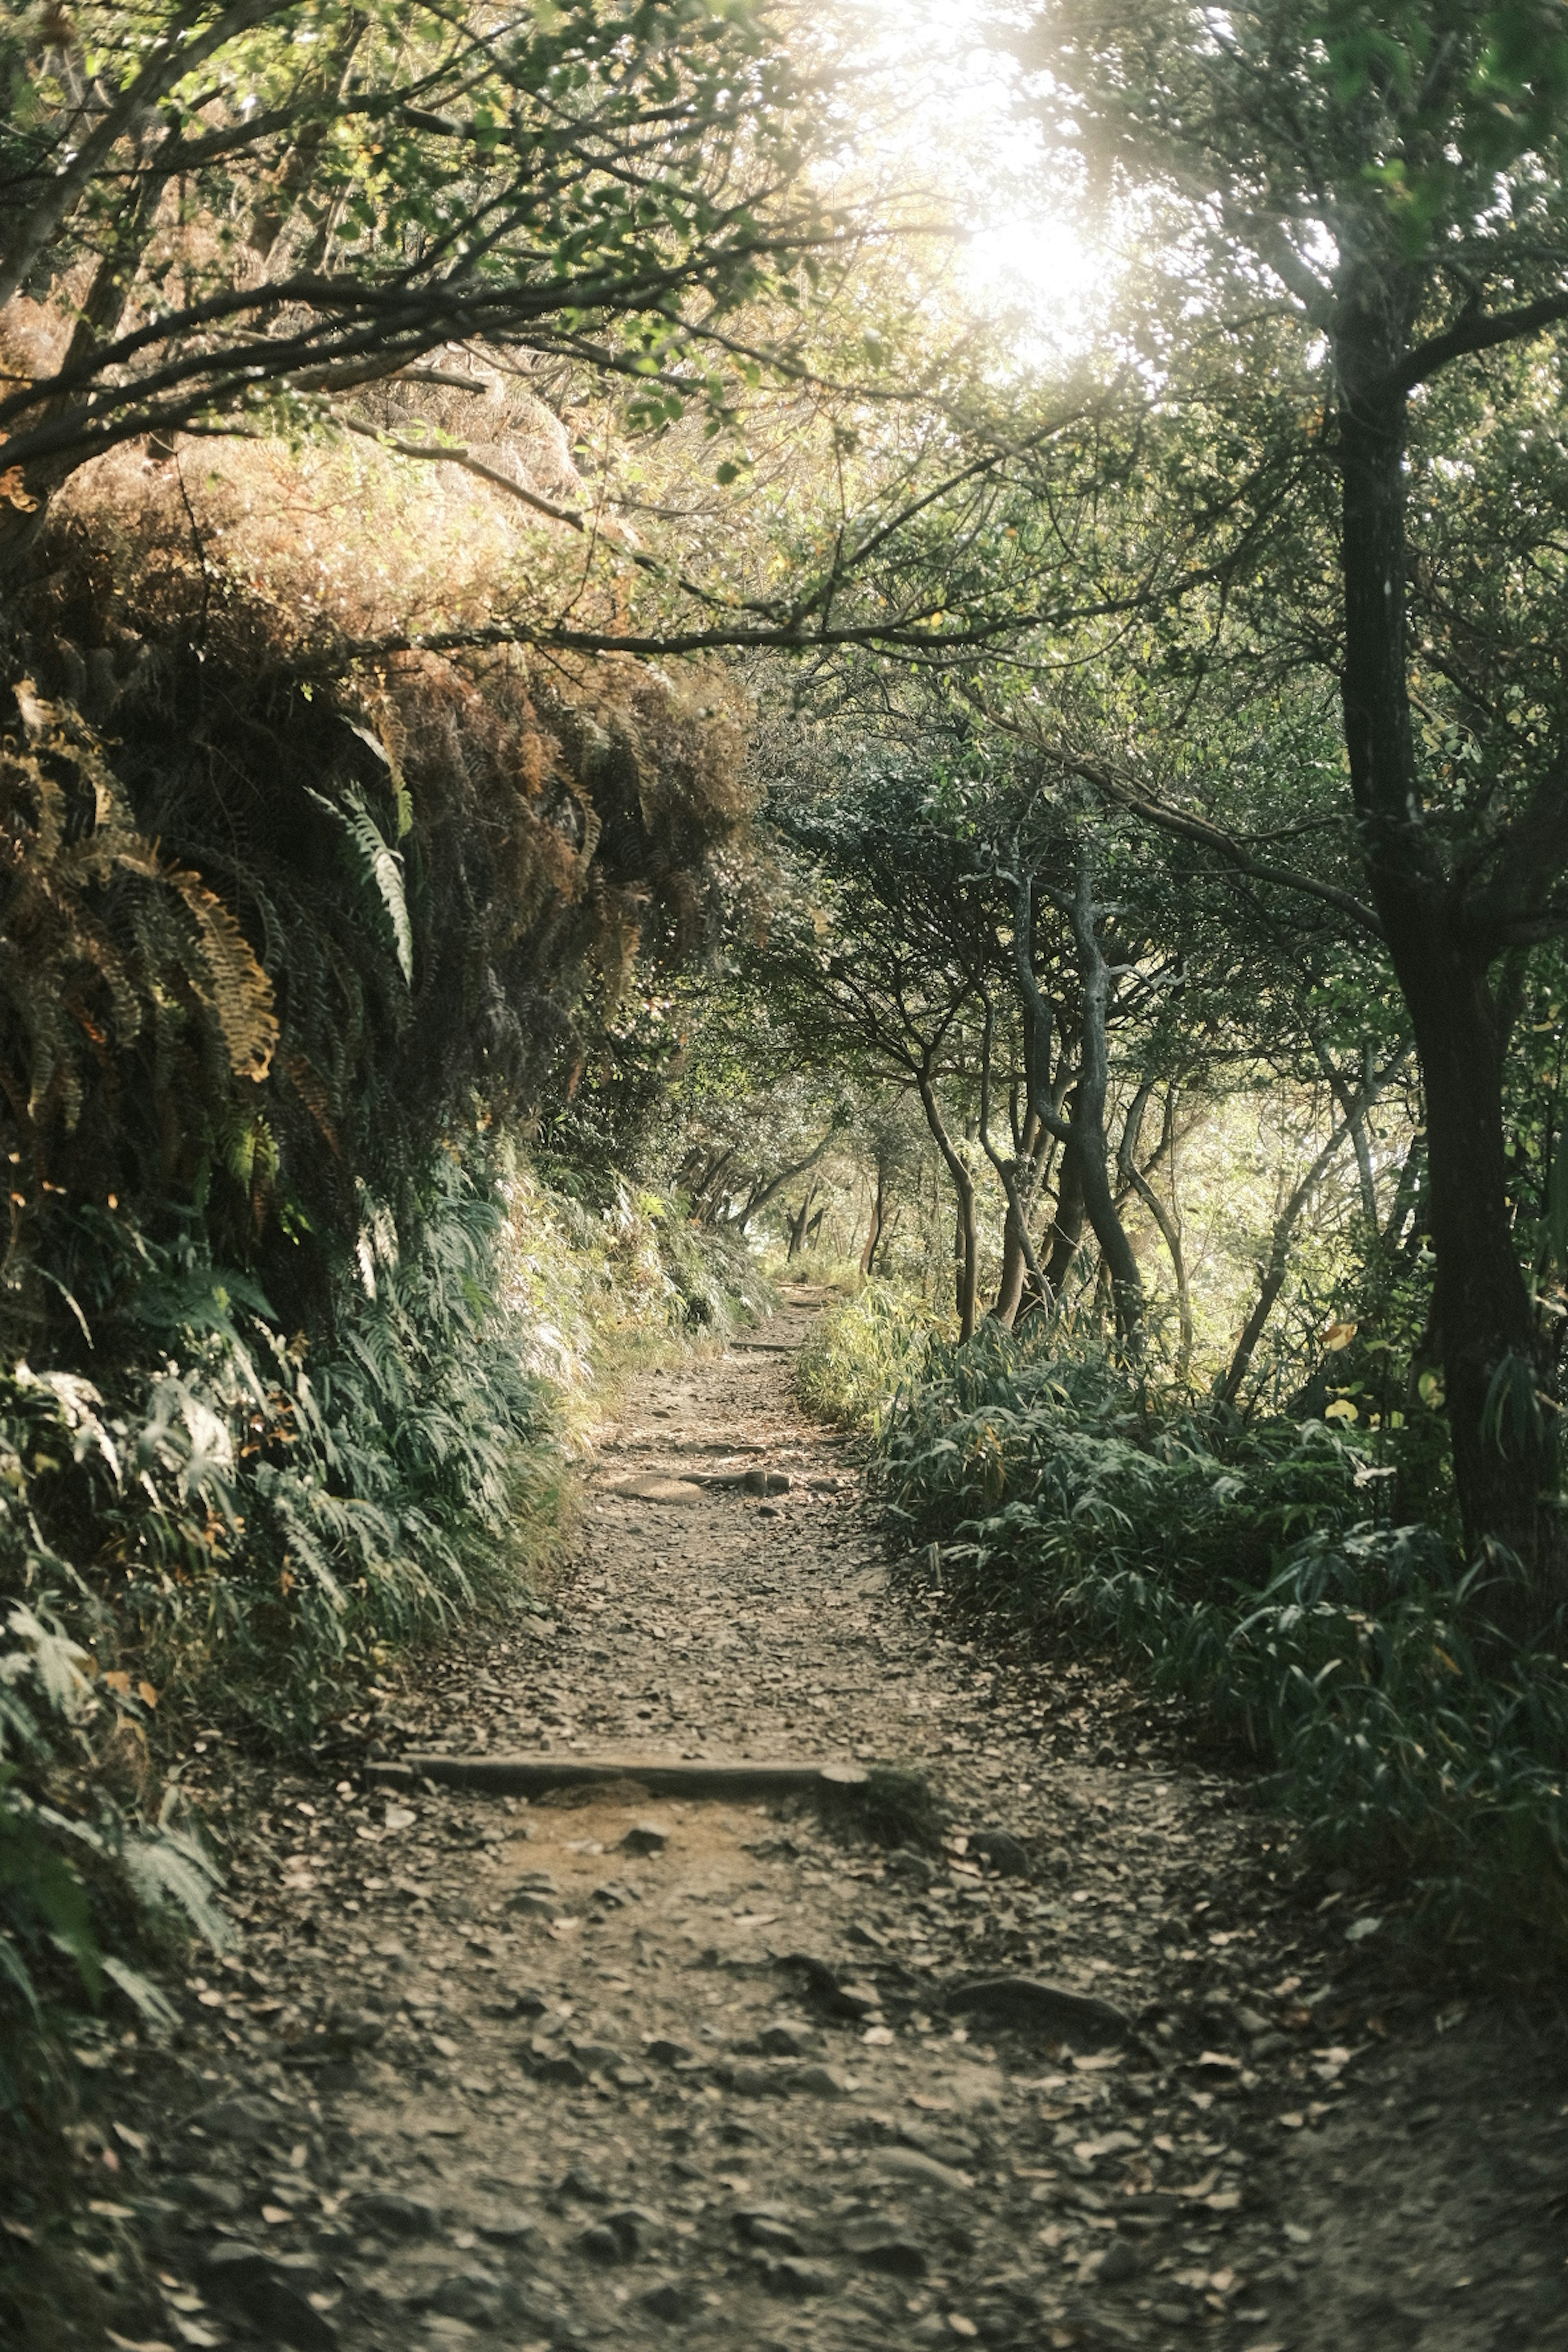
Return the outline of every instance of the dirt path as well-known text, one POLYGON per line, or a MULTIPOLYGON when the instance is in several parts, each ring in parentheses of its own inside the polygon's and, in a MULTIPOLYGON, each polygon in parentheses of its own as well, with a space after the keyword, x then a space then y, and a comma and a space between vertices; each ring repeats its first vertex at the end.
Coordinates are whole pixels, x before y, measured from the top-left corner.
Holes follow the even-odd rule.
MULTIPOLYGON (((605 1458, 560 1618, 516 1638, 454 1644, 421 1699, 392 1704, 315 1777, 276 1785, 235 1858, 245 1949, 188 1986, 182 2034, 162 2059, 107 2042, 93 2056, 107 2091, 94 2155, 108 2188, 88 2229, 118 2340, 144 2345, 283 2343, 376 2352, 445 2346, 800 2347, 847 2352, 974 2341, 1023 2352, 1076 2345, 1487 2352, 1568 2346, 1563 2227, 1568 2144, 1561 2062, 1515 2021, 1398 1995, 1379 1973, 1385 1937, 1330 1886, 1300 1884, 1229 1780, 1180 1760, 1131 1695, 1070 1672, 1008 1668, 900 1601, 844 1449, 791 1402, 786 1357, 753 1345, 639 1383, 605 1458), (369 1786, 366 1759, 424 1744, 529 1752, 879 1759, 927 1769, 952 1826, 934 1855, 849 1839, 797 1805, 655 1801, 629 1788, 537 1804, 369 1786), (948 2007, 952 1987, 1012 1970, 1115 2003, 1129 2032, 948 2007), (723 1468, 783 1471, 791 1486, 771 1499, 726 1486, 652 1501, 616 1486, 723 1468)), ((188 1769, 213 1805, 247 1792, 222 1743, 207 1740, 188 1769)), ((787 1343, 808 1311, 799 1305, 761 1336, 787 1343)))

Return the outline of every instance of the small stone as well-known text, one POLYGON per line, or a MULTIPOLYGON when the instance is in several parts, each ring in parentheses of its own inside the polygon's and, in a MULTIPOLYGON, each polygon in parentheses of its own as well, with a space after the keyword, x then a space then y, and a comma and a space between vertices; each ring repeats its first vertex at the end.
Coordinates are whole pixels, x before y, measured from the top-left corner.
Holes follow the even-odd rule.
POLYGON ((410 2307, 462 2322, 466 2326, 489 2329, 500 2326, 508 2315, 508 2298, 502 2283, 489 2273, 475 2270, 454 2273, 415 2299, 410 2307))
POLYGON ((310 2258, 270 2255, 238 2242, 226 2242, 208 2252, 199 2273, 204 2293, 212 2300, 245 2317, 298 2352, 335 2352, 339 2333, 333 2322, 316 2309, 308 2298, 308 2287, 320 2280, 320 2270, 310 2258))
POLYGON ((1106 2286, 1125 2284, 1138 2275, 1141 2266, 1136 2252, 1129 2241, 1117 2238, 1094 2259, 1094 2267, 1089 2275, 1095 2283, 1106 2286))
POLYGON ((967 2192, 972 2185, 964 2175, 916 2148, 900 2146, 891 2146, 877 2151, 872 2160, 872 2169, 879 2175, 951 2191, 967 2192))
POLYGON ((558 2050, 537 2035, 518 2055, 538 2081, 581 2087, 588 2080, 587 2074, 576 2056, 558 2050))
POLYGON ((788 2076, 789 2087, 814 2095, 827 2098, 837 2098, 847 2095, 854 2086, 851 2079, 840 2070, 826 2064, 817 2063, 798 2067, 788 2076))
POLYGON ((767 2209, 755 2209, 735 2216, 737 2228, 747 2242, 778 2254, 794 2254, 802 2252, 797 2231, 787 2219, 767 2209))
POLYGON ((368 2009, 356 2007, 331 2010, 325 2021, 327 2040, 334 2050, 348 2051, 370 2048, 384 2036, 387 2021, 368 2009))
POLYGON ((284 2122, 271 2104, 256 2097, 232 2096, 219 2099, 189 2118, 190 2124, 199 2127, 209 2138, 228 2140, 241 2146, 251 2146, 281 2133, 284 2122))
POLYGON ((592 2040, 572 2039, 568 2044, 572 2055, 589 2076, 607 2071, 620 2062, 622 2053, 613 2045, 592 2040))
POLYGON ((756 2097, 779 2092, 785 2087, 784 2078, 780 2070, 764 2065, 742 2063, 725 2070, 728 2076, 728 2086, 737 2096, 756 2097))
POLYGON ((703 1500, 704 1489, 693 1482, 658 1474, 641 1474, 610 1481, 605 1492, 632 1499, 662 1504, 677 1504, 703 1500))
POLYGON ((593 2224, 579 2235, 576 2243, 580 2252, 592 2260, 603 2263, 616 2263, 625 2259, 622 2244, 616 2231, 605 2223, 593 2224))
POLYGON ((889 2217, 873 2215, 847 2223, 843 2231, 841 2242, 845 2249, 871 2268, 909 2278, 923 2277, 928 2265, 925 2251, 889 2217))
POLYGON ((690 2046, 670 2038, 659 2036, 646 2041, 643 2045, 645 2053, 650 2060, 661 2064, 675 2066, 692 2063, 696 2054, 690 2046))
POLYGON ((858 2018, 864 2018, 881 2011, 881 1995, 875 1987, 862 1982, 848 1982, 837 1985, 832 2004, 840 2013, 858 2018))
POLYGON ((589 1900, 604 1908, 611 1910, 622 1908, 641 1901, 641 1897, 635 1889, 621 1882, 609 1881, 602 1884, 592 1890, 589 1900))
POLYGON ((741 1483, 747 1493, 762 1496, 775 1496, 790 1491, 792 1482, 789 1475, 778 1471, 755 1468, 746 1472, 741 1483))
POLYGON ((349 2212, 356 2227, 366 2229, 386 2237, 414 2239, 428 2236, 437 2229, 439 2216, 436 2208, 426 2201, 392 2191, 364 2191, 352 2198, 349 2212))
POLYGON ((525 2214, 503 2214, 477 2221, 475 2225, 479 2235, 494 2244, 514 2249, 531 2259, 537 2259, 548 2250, 548 2240, 538 2222, 525 2214))
POLYGON ((796 2297, 805 2297, 833 2293, 838 2284, 837 2275, 826 2267, 796 2257, 785 2256, 770 2264, 766 2273, 766 2283, 774 2292, 796 2297))
POLYGON ((700 2308, 700 2299, 693 2290, 672 2280, 665 2280, 647 2291, 641 2297, 642 2305, 657 2317, 669 2324, 679 2324, 693 2318, 700 2308))
POLYGON ((573 2166, 561 2181, 559 2193, 564 2198, 570 2198, 584 2202, 602 2204, 608 2202, 608 2193, 597 2180, 581 2166, 573 2166))
POLYGON ((632 1855, 649 1856, 661 1853, 668 1843, 669 1831, 656 1822, 644 1821, 632 1824, 619 1842, 619 1849, 632 1855))
POLYGON ((508 1901, 507 1907, 513 1914, 553 1923, 564 1916, 560 1903, 549 1895, 531 1889, 523 1889, 514 1894, 508 1901))
POLYGON ((658 2215, 640 2206, 627 2206, 612 2212, 605 2217, 605 2225, 616 2238, 624 2259, 630 2260, 647 2253, 666 2234, 664 2225, 658 2215))
POLYGON ((809 2028, 783 2021, 777 2021, 765 2027, 758 2038, 763 2052, 774 2057, 806 2058, 818 2038, 809 2028))
POLYGON ((237 2184, 215 2177, 184 2179, 172 2185, 184 2202, 195 2205, 207 2211, 230 2216, 238 2214, 248 2201, 237 2184))
POLYGON ((1022 1842, 1012 1833, 1003 1831, 982 1831, 969 1834, 968 1852, 979 1857, 999 1874, 1006 1876, 1027 1877, 1030 1874, 1029 1855, 1022 1842))

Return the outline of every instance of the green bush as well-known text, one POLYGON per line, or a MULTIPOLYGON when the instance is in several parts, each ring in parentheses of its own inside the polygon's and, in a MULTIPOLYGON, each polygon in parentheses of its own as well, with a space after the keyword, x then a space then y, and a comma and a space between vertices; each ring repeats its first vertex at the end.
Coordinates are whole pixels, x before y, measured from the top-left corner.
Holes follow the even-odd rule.
POLYGON ((134 1954, 178 1914, 216 1942, 224 1933, 200 1840, 157 1799, 158 1725, 200 1708, 284 1741, 307 1736, 399 1647, 485 1602, 513 1606, 529 1597, 527 1537, 553 1538, 574 1444, 572 1421, 630 1351, 732 1321, 764 1296, 747 1253, 715 1251, 616 1179, 589 1199, 546 1187, 526 1165, 493 1176, 442 1152, 396 1214, 364 1194, 355 1250, 339 1272, 319 1349, 287 1336, 254 1283, 215 1264, 193 1231, 155 1244, 126 1219, 84 1212, 76 1236, 71 1298, 95 1378, 17 1365, 0 1382, 0 2112, 17 2108, 47 2077, 60 2022, 116 1988, 154 2018, 163 2012, 134 1954))
POLYGON ((1366 1513, 1367 1465, 1339 1432, 1321 1423, 1245 1424, 1229 1412, 1152 1410, 1098 1354, 1016 1338, 988 1324, 963 1348, 939 1343, 930 1350, 928 1380, 891 1403, 881 1445, 890 1518, 914 1535, 953 1539, 973 1592, 1003 1598, 1013 1613, 1060 1614, 1081 1579, 1136 1569, 1186 1599, 1266 1578, 1287 1544, 1311 1528, 1349 1525, 1366 1513))
POLYGON ((923 1375, 929 1352, 943 1328, 942 1317, 918 1291, 874 1278, 861 1286, 855 1295, 817 1319, 797 1353, 795 1379, 802 1397, 815 1411, 845 1426, 875 1430, 881 1425, 898 1391, 923 1375))

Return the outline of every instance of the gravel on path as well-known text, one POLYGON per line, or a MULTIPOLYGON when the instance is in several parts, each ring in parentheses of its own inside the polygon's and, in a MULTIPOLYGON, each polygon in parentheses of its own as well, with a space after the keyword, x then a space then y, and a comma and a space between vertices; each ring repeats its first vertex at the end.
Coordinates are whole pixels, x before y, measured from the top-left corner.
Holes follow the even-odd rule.
POLYGON ((549 1614, 457 1638, 307 1773, 262 1782, 216 1734, 197 1744, 186 1777, 234 1822, 233 1881, 244 1944, 184 1986, 181 2032, 162 2053, 104 2039, 103 2195, 89 2226, 119 2344, 342 2346, 343 2352, 670 2346, 854 2352, 930 2346, 1224 2347, 1224 2352, 1568 2352, 1568 2089, 1559 2048, 1505 2010, 1444 2008, 1392 1972, 1385 1927, 1300 1865, 1234 1773, 1195 1761, 1139 1693, 1078 1665, 1009 1660, 897 1593, 849 1448, 794 1401, 787 1352, 814 1307, 803 1297, 744 1347, 641 1378, 605 1441, 574 1560, 549 1614), (918 1769, 941 1801, 940 1840, 897 1843, 797 1799, 680 1801, 616 1781, 535 1800, 373 1784, 367 1766, 422 1748, 535 1755, 858 1761, 918 1769), (1020 1977, 1081 1997, 1076 2004, 1016 1990, 1020 1977))

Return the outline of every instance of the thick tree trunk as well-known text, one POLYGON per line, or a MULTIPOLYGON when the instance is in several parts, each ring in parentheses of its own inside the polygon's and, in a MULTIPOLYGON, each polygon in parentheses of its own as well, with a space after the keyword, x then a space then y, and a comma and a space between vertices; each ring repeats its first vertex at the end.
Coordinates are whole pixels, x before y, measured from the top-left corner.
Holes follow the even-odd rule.
POLYGON ((1499 1542, 1521 1563, 1525 1583, 1503 1612, 1516 1630, 1531 1631, 1548 1606, 1568 1596, 1568 1568, 1555 1515, 1545 1502, 1556 1481, 1551 1430, 1533 1396, 1537 1344, 1530 1302, 1513 1244, 1507 1193, 1499 1024, 1487 983, 1489 949, 1466 936, 1462 887, 1450 878, 1425 821, 1410 720, 1405 647, 1405 396, 1395 372, 1406 326, 1394 272, 1370 273, 1367 293, 1346 299, 1338 336, 1345 639, 1342 698, 1347 751, 1369 881, 1412 1022, 1425 1090, 1436 1319, 1446 1376, 1459 1505, 1469 1547, 1499 1542), (1518 1405, 1500 1420, 1498 1400, 1505 1391, 1518 1405))
POLYGON ((1005 1223, 1002 1267, 995 1301, 991 1310, 991 1318, 1010 1329, 1013 1326, 1022 1299, 1027 1269, 1022 1238, 1013 1207, 1009 1204, 1005 1223))
POLYGON ((1549 1504, 1557 1472, 1550 1424, 1535 1399, 1538 1339, 1511 1232, 1503 1135, 1501 1052, 1484 970, 1456 943, 1421 936, 1393 944, 1395 967, 1411 1010, 1421 1059, 1426 1114, 1430 1234, 1436 1266, 1434 1317, 1445 1377, 1459 1502, 1468 1542, 1474 1551, 1489 1538, 1507 1546, 1541 1590, 1534 1608, 1524 1596, 1509 1614, 1529 1631, 1547 1603, 1568 1593, 1556 1515, 1549 1504), (1501 1400, 1510 1391, 1521 1409, 1510 1410, 1501 1400))

